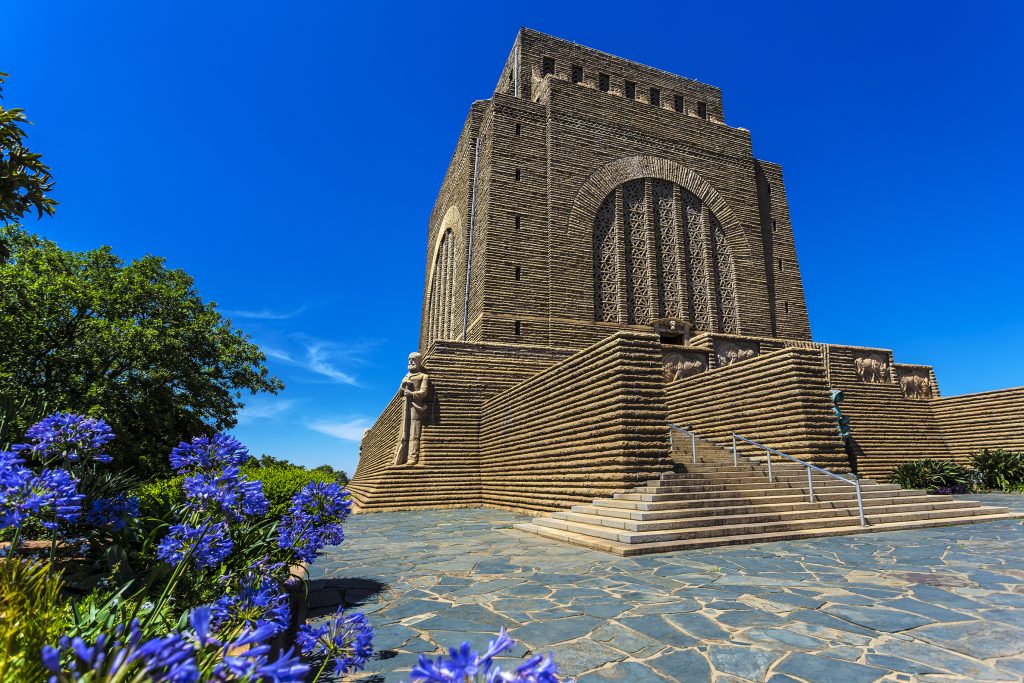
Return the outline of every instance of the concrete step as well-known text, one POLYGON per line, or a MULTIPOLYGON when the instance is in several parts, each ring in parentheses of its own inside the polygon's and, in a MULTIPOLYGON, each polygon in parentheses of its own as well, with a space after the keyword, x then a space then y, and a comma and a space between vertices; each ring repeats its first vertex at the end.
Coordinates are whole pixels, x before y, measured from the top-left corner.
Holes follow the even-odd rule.
MULTIPOLYGON (((676 510, 691 507, 717 507, 733 505, 751 505, 771 503, 780 504, 796 504, 809 502, 809 494, 790 489, 763 495, 739 495, 734 492, 714 492, 706 494, 665 494, 652 501, 621 499, 610 497, 594 499, 591 503, 598 506, 643 511, 676 510)), ((951 500, 950 496, 928 495, 921 491, 900 490, 876 492, 866 491, 862 495, 865 505, 872 501, 882 502, 927 496, 929 500, 951 500)), ((816 490, 814 502, 838 505, 856 504, 856 494, 852 489, 849 493, 823 494, 816 490)))
MULTIPOLYGON (((817 529, 821 530, 850 524, 850 516, 828 517, 813 517, 809 519, 761 521, 744 521, 724 523, 713 526, 683 526, 679 524, 655 530, 645 531, 633 531, 625 529, 617 529, 598 524, 561 519, 554 516, 535 519, 535 524, 631 544, 641 544, 755 533, 774 533, 817 529)), ((967 509, 894 513, 875 515, 868 520, 869 524, 878 524, 932 520, 950 517, 966 517, 984 515, 993 508, 979 507, 967 509)))
MULTIPOLYGON (((651 513, 639 512, 624 516, 617 510, 592 506, 575 506, 570 511, 551 513, 553 518, 634 531, 651 531, 683 527, 762 523, 806 519, 823 519, 837 517, 859 517, 857 506, 829 507, 812 503, 800 508, 787 510, 754 509, 750 507, 714 508, 707 510, 696 510, 674 511, 667 513, 651 513)), ((979 503, 951 501, 947 503, 921 503, 909 504, 865 505, 865 515, 869 521, 893 514, 916 513, 926 515, 948 511, 964 511, 981 507, 979 503)))
POLYGON ((857 523, 852 525, 832 527, 827 529, 791 530, 780 532, 754 533, 740 533, 729 536, 634 544, 593 537, 584 534, 538 525, 531 522, 513 525, 517 529, 567 543, 624 556, 630 556, 690 549, 765 542, 800 540, 817 537, 860 534, 864 533, 959 525, 1021 518, 1024 513, 996 512, 976 515, 906 522, 883 523, 862 527, 857 523))
MULTIPOLYGON (((762 486, 746 485, 711 485, 707 487, 676 492, 645 493, 633 491, 613 494, 613 499, 649 502, 663 502, 734 495, 750 498, 761 498, 779 493, 795 493, 808 495, 810 490, 805 487, 787 486, 780 484, 770 484, 766 482, 762 486)), ((837 482, 835 485, 815 486, 814 490, 815 496, 825 499, 836 496, 842 497, 850 495, 856 496, 856 489, 852 486, 847 486, 837 482)), ((862 487, 862 496, 895 495, 905 495, 905 490, 893 485, 879 485, 870 487, 862 487)))
MULTIPOLYGON (((855 501, 849 504, 839 501, 828 502, 818 501, 812 502, 805 496, 798 500, 794 499, 782 502, 744 502, 710 506, 701 505, 700 501, 688 501, 669 508, 654 510, 644 510, 633 507, 617 507, 592 503, 573 506, 569 511, 627 519, 644 520, 670 519, 691 516, 714 516, 718 515, 762 512, 771 513, 810 509, 846 508, 857 505, 855 501)), ((943 507, 951 505, 968 503, 969 506, 979 505, 973 502, 935 501, 931 495, 921 495, 888 500, 884 499, 866 499, 864 503, 865 509, 870 509, 897 505, 904 507, 914 506, 918 509, 932 509, 937 506, 943 507)))
MULTIPOLYGON (((730 490, 756 490, 771 487, 779 489, 800 487, 807 488, 807 477, 797 477, 792 479, 781 479, 777 478, 771 482, 766 479, 707 479, 699 483, 684 483, 666 482, 662 485, 656 486, 643 485, 632 489, 627 493, 642 493, 646 494, 665 493, 684 493, 689 491, 712 490, 720 490, 724 488, 730 490)), ((853 482, 845 483, 830 477, 823 477, 819 479, 813 479, 815 489, 821 488, 844 487, 855 490, 853 482)), ((893 484, 886 484, 861 480, 862 489, 883 490, 893 490, 901 488, 893 484)))

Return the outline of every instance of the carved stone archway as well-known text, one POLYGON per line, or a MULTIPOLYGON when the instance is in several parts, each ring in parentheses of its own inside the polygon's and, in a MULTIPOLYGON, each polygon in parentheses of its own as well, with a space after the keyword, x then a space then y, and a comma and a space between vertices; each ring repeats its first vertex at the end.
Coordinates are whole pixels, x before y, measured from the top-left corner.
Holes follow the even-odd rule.
POLYGON ((570 241, 593 242, 592 285, 595 321, 646 324, 661 316, 689 318, 699 330, 743 332, 737 281, 743 276, 736 264, 750 260, 751 250, 745 232, 720 194, 697 173, 675 162, 657 157, 629 157, 610 163, 588 179, 577 194, 570 217, 567 236, 570 241))
POLYGON ((466 273, 465 255, 466 245, 462 215, 456 206, 452 206, 446 212, 436 233, 430 253, 425 291, 423 327, 422 334, 422 347, 425 352, 434 341, 457 338, 461 333, 463 310, 462 304, 466 273))

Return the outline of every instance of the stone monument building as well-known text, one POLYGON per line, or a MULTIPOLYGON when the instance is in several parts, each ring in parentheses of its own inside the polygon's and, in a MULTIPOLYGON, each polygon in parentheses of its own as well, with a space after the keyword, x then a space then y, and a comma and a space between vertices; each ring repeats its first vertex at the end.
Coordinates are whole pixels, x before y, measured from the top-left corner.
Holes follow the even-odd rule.
MULTIPOLYGON (((819 466, 884 479, 894 463, 915 457, 963 458, 981 447, 1024 447, 1024 388, 942 398, 930 366, 896 363, 891 350, 816 343, 812 339, 780 166, 754 157, 749 130, 726 125, 720 89, 522 28, 490 98, 472 104, 427 226, 426 278, 417 365, 364 439, 351 490, 360 511, 484 505, 549 513, 615 494, 684 466, 670 444, 670 423, 686 428, 705 449, 739 435, 819 466)), ((740 441, 740 455, 758 457, 759 448, 740 441)))

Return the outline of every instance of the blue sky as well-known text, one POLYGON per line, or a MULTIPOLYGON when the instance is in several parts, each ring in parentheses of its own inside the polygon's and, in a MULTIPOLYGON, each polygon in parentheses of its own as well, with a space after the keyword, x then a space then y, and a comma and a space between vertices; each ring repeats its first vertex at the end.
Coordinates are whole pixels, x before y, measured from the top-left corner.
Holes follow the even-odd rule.
POLYGON ((892 347, 898 362, 933 363, 944 395, 1024 385, 1024 280, 1021 276, 1024 121, 1024 15, 1018 3, 801 3, 773 2, 610 4, 531 3, 413 4, 266 2, 89 3, 7 0, 1 10, 0 70, 10 72, 5 104, 26 108, 35 123, 30 140, 55 170, 59 214, 27 225, 70 249, 109 244, 125 259, 153 252, 193 275, 202 294, 222 308, 264 348, 288 388, 277 397, 256 397, 243 413, 237 433, 253 450, 312 465, 326 462, 353 472, 361 433, 392 395, 404 371, 404 357, 418 342, 427 218, 470 103, 489 96, 520 24, 722 87, 727 124, 751 129, 756 155, 783 166, 815 340, 892 347))

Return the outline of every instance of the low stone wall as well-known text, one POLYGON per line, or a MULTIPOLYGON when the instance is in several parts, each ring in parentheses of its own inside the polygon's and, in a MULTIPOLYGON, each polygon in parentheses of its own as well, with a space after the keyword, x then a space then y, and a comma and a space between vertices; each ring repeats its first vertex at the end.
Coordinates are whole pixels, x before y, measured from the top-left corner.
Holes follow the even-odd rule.
MULTIPOLYGON (((666 394, 670 421, 681 427, 687 426, 704 438, 723 445, 731 445, 731 434, 737 433, 798 458, 836 470, 848 469, 848 460, 836 427, 821 353, 814 349, 784 348, 763 354, 749 360, 722 367, 669 384, 666 394)), ((748 455, 764 454, 759 449, 741 444, 741 450, 748 455)))
POLYGON ((423 425, 420 457, 416 465, 393 466, 404 402, 396 395, 361 442, 359 465, 349 486, 358 511, 410 510, 420 508, 473 507, 481 505, 479 432, 482 406, 484 400, 534 375, 571 354, 570 350, 535 346, 451 341, 434 342, 424 360, 431 387, 428 415, 423 425))
POLYGON ((631 487, 669 469, 661 346, 656 335, 622 330, 484 402, 481 429, 481 490, 485 505, 520 510, 555 510, 631 487))
POLYGON ((1010 389, 940 398, 931 402, 936 421, 944 436, 951 455, 961 461, 983 448, 998 449, 1024 450, 1024 386, 1010 389))
POLYGON ((358 507, 367 503, 372 490, 371 482, 393 463, 398 439, 403 401, 401 396, 396 393, 370 430, 364 436, 361 442, 357 468, 347 487, 358 507))

